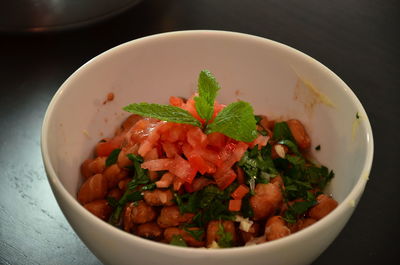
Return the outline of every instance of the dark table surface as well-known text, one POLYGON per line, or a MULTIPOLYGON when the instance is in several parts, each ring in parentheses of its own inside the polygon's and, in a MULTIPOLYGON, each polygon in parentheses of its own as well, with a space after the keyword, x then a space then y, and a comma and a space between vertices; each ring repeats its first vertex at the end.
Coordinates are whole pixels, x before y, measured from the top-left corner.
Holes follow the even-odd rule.
POLYGON ((41 159, 40 146, 40 130, 46 108, 56 90, 70 74, 89 59, 119 44, 148 35, 170 31, 193 29, 213 29, 243 32, 268 38, 291 46, 317 59, 335 72, 351 87, 366 109, 373 128, 375 144, 375 156, 370 178, 363 197, 348 224, 334 242, 313 264, 396 264, 399 249, 400 201, 397 194, 400 189, 399 161, 400 153, 399 127, 400 71, 400 0, 377 1, 369 0, 285 0, 222 1, 208 0, 147 0, 115 17, 92 25, 65 31, 29 34, 13 33, 0 33, 0 241, 0 264, 100 264, 96 257, 87 249, 70 227, 59 208, 48 184, 41 159))

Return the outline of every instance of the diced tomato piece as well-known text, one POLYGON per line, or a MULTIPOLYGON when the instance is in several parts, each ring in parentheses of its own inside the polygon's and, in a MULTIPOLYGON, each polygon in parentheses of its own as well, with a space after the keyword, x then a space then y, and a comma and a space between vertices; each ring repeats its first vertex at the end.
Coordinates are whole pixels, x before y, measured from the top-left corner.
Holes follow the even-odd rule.
POLYGON ((202 158, 196 149, 192 148, 189 144, 184 144, 182 147, 183 152, 186 157, 193 168, 197 169, 201 174, 209 173, 211 174, 215 172, 216 171, 216 167, 211 163, 202 158))
POLYGON ((192 184, 192 183, 185 182, 184 184, 183 184, 186 191, 187 192, 191 193, 195 191, 194 190, 192 184))
POLYGON ((157 187, 160 188, 168 188, 173 182, 175 178, 175 177, 172 173, 168 172, 164 174, 163 174, 160 180, 156 182, 155 182, 157 187))
POLYGON ((153 171, 169 170, 174 161, 174 159, 167 158, 163 158, 161 159, 151 160, 143 162, 141 165, 142 168, 147 169, 153 171))
POLYGON ((198 177, 194 179, 191 185, 192 185, 193 191, 198 191, 211 184, 216 184, 215 181, 212 180, 205 177, 198 177))
POLYGON ((243 142, 239 142, 235 143, 232 142, 227 144, 224 148, 219 154, 219 158, 217 164, 217 165, 225 170, 226 169, 231 168, 234 164, 235 163, 240 160, 246 151, 248 147, 248 145, 247 144, 243 142))
POLYGON ((236 166, 236 170, 237 178, 239 184, 245 184, 245 179, 244 172, 242 168, 238 166, 236 166))
POLYGON ((173 106, 180 107, 184 104, 184 100, 183 99, 179 97, 171 96, 169 99, 169 103, 173 106))
POLYGON ((229 211, 240 211, 242 202, 242 200, 230 200, 229 203, 229 211))
POLYGON ((174 143, 167 142, 163 142, 162 145, 162 149, 163 149, 165 153, 168 158, 174 158, 175 156, 180 154, 181 152, 180 148, 174 143))
POLYGON ((158 152, 157 148, 153 148, 143 157, 144 161, 154 160, 159 158, 158 153, 158 152))
POLYGON ((234 171, 230 168, 227 170, 222 171, 221 168, 218 168, 216 173, 214 174, 214 178, 218 187, 223 190, 224 189, 230 185, 236 178, 237 177, 234 171))
POLYGON ((201 118, 197 112, 195 105, 195 100, 192 98, 191 98, 187 100, 186 104, 185 104, 181 107, 186 110, 194 117, 202 123, 206 122, 205 121, 205 120, 201 118))
POLYGON ((185 125, 184 124, 180 124, 174 123, 173 126, 170 126, 168 131, 164 132, 163 133, 161 139, 164 141, 174 143, 178 141, 182 141, 186 140, 186 133, 187 129, 185 125))
POLYGON ((188 130, 187 133, 187 141, 192 147, 199 148, 205 148, 208 143, 207 135, 198 127, 193 126, 193 127, 188 130))
POLYGON ((175 177, 173 181, 173 187, 175 191, 179 191, 184 182, 185 181, 179 178, 175 177))
POLYGON ((186 182, 191 183, 193 180, 197 172, 197 170, 193 168, 192 167, 189 162, 181 157, 182 156, 177 155, 173 161, 169 169, 169 171, 179 178, 180 178, 186 182))
POLYGON ((213 133, 207 135, 208 140, 208 144, 211 146, 215 147, 219 149, 222 149, 226 144, 226 136, 222 134, 217 132, 213 132, 213 133))
POLYGON ((104 142, 100 142, 96 145, 96 149, 95 151, 97 156, 109 156, 114 149, 120 148, 121 144, 119 142, 111 140, 104 142))
POLYGON ((269 138, 269 136, 267 136, 259 135, 257 138, 250 143, 249 144, 250 147, 252 148, 257 145, 258 145, 258 147, 259 151, 262 147, 267 145, 269 138))
POLYGON ((245 185, 242 184, 238 186, 235 190, 235 191, 232 192, 231 197, 236 200, 240 200, 249 192, 249 188, 245 185))

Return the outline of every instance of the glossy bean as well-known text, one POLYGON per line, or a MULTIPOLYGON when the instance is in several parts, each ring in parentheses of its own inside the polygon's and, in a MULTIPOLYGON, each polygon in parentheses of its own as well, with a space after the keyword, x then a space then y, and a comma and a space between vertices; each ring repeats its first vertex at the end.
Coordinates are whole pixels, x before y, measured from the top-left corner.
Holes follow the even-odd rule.
POLYGON ((86 180, 82 185, 78 193, 78 200, 81 204, 85 204, 98 199, 104 199, 106 194, 107 194, 107 181, 105 177, 101 174, 96 174, 86 180))
POLYGON ((287 123, 291 132, 299 147, 304 150, 307 149, 311 146, 311 142, 310 138, 305 129, 303 125, 300 121, 295 119, 290 119, 292 120, 288 120, 287 123))

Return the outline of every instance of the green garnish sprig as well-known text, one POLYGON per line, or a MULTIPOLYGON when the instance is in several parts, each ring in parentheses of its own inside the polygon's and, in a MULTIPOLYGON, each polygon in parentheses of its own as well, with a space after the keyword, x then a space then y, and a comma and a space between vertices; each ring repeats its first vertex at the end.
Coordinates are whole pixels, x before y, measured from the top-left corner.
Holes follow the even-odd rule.
POLYGON ((232 103, 219 112, 215 119, 211 122, 214 111, 214 105, 216 97, 220 87, 214 76, 207 70, 202 70, 199 75, 198 82, 198 96, 194 97, 196 110, 201 118, 205 120, 204 125, 194 117, 187 111, 175 106, 155 104, 145 103, 135 103, 127 105, 123 109, 125 111, 147 117, 155 118, 166 121, 193 125, 204 129, 205 133, 209 134, 213 132, 218 132, 223 134, 238 141, 251 142, 257 137, 256 124, 256 119, 254 118, 253 109, 249 103, 242 101, 232 103))

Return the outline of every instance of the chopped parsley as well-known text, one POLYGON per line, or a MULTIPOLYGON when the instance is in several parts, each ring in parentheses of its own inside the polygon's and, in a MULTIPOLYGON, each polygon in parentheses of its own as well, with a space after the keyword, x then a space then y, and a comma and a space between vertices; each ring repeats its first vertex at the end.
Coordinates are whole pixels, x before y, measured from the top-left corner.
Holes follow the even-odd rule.
POLYGON ((187 245, 185 241, 184 240, 181 235, 174 235, 171 240, 170 243, 172 245, 184 247, 187 247, 187 245))
POLYGON ((115 148, 107 158, 105 163, 106 165, 106 167, 108 167, 116 163, 118 159, 119 154, 121 150, 122 149, 117 148, 116 150, 115 148))
POLYGON ((224 248, 228 248, 233 246, 233 236, 231 232, 225 231, 224 227, 221 221, 220 220, 218 227, 217 234, 219 237, 218 241, 217 242, 219 247, 224 248))

